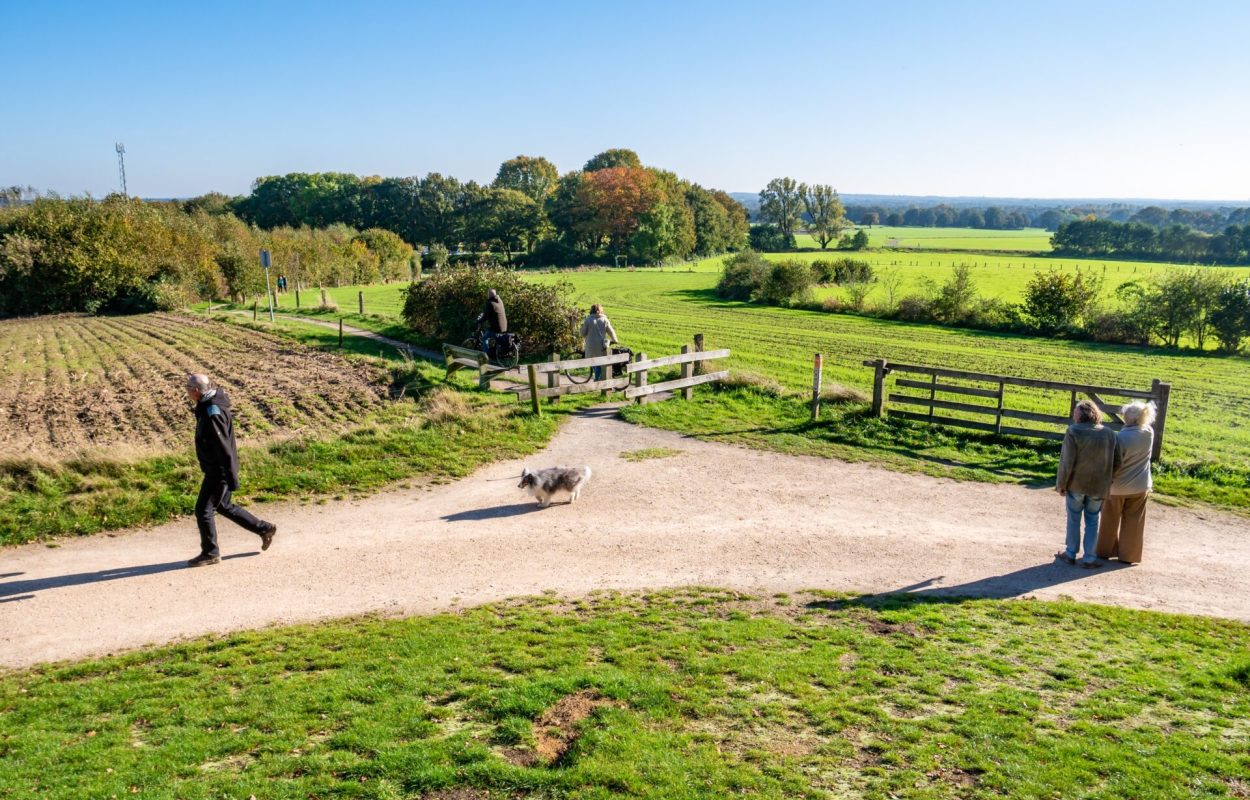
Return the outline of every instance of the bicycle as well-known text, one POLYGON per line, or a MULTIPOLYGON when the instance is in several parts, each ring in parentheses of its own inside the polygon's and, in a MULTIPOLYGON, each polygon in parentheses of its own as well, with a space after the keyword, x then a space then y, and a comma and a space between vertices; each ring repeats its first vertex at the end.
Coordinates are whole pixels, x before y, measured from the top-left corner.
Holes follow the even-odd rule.
MULTIPOLYGON (((575 384, 583 384, 591 381, 594 376, 594 367, 581 367, 562 370, 562 374, 575 384)), ((606 380, 612 378, 620 377, 625 374, 625 364, 613 364, 604 370, 605 374, 601 376, 600 380, 606 380)), ((610 348, 610 354, 615 355, 626 353, 632 356, 632 351, 629 347, 619 346, 610 348)), ((573 351, 566 360, 578 360, 586 357, 584 351, 573 351)))
MULTIPOLYGON (((488 336, 486 342, 486 353, 489 360, 508 369, 512 369, 518 366, 520 358, 521 339, 518 335, 510 333, 493 333, 488 336)), ((474 335, 466 339, 461 345, 466 348, 480 351, 482 347, 483 329, 479 323, 474 335)))

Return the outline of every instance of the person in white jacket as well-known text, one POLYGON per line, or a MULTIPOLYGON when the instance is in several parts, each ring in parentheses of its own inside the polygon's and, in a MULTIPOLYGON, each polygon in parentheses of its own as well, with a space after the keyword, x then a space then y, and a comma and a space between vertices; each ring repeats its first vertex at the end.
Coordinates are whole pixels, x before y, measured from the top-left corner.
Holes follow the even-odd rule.
POLYGON ((1119 561, 1130 564, 1139 563, 1142 558, 1145 518, 1148 497, 1152 490, 1151 457, 1153 448, 1154 432, 1152 426, 1155 416, 1155 404, 1136 402, 1124 406, 1122 413, 1124 425, 1117 435, 1118 467, 1115 472, 1109 494, 1103 506, 1096 551, 1099 558, 1116 557, 1119 561))
MULTIPOLYGON (((598 304, 593 304, 587 317, 583 322, 581 328, 581 335, 584 341, 583 351, 586 358, 594 358, 610 355, 610 346, 618 341, 616 333, 611 323, 603 312, 602 306, 598 304)), ((606 370, 602 367, 593 367, 593 380, 598 381, 603 379, 606 370)))

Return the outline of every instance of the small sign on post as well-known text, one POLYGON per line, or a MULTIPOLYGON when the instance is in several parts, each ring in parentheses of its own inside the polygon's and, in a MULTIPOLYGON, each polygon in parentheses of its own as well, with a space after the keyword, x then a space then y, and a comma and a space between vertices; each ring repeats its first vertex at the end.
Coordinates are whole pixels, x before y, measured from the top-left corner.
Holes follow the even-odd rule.
POLYGON ((265 272, 266 290, 269 302, 269 315, 271 323, 274 322, 273 293, 270 282, 271 255, 269 249, 260 249, 260 263, 265 272))
POLYGON ((813 423, 819 419, 822 384, 822 377, 823 365, 822 354, 816 353, 814 357, 813 388, 811 407, 811 416, 813 423))

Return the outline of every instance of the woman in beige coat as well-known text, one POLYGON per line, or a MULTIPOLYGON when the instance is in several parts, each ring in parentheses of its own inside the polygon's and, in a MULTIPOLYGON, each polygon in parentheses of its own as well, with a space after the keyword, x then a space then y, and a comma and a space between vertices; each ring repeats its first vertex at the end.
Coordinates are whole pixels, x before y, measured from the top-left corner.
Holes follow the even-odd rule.
MULTIPOLYGON (((591 305, 589 316, 583 322, 581 328, 581 335, 584 340, 584 353, 586 358, 594 358, 610 355, 610 346, 618 341, 615 331, 599 304, 591 305)), ((593 368, 594 381, 602 380, 605 370, 600 366, 593 368)))
POLYGON ((1148 496, 1152 490, 1151 459, 1153 444, 1154 405, 1136 402, 1125 406, 1122 412, 1124 427, 1118 432, 1116 446, 1119 465, 1114 475, 1109 495, 1104 503, 1096 548, 1097 557, 1104 559, 1114 557, 1129 564, 1140 563, 1142 555, 1145 515, 1148 496))

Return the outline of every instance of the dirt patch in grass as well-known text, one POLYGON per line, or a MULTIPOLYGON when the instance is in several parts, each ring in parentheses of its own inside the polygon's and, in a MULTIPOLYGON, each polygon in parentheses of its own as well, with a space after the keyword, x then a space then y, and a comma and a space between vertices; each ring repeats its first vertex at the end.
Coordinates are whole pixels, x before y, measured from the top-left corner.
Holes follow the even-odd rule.
POLYGON ((505 752, 505 757, 511 762, 520 766, 533 766, 540 765, 555 766, 559 764, 580 736, 579 724, 589 717, 599 708, 608 707, 624 708, 624 704, 608 699, 591 688, 565 696, 545 711, 533 723, 534 749, 530 750, 511 749, 505 752))

